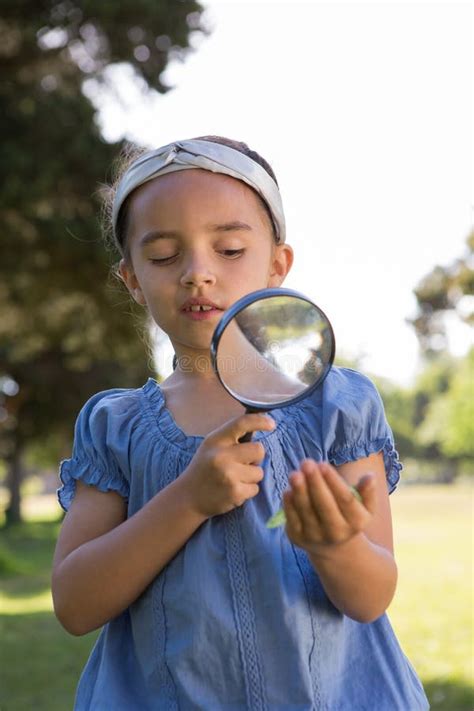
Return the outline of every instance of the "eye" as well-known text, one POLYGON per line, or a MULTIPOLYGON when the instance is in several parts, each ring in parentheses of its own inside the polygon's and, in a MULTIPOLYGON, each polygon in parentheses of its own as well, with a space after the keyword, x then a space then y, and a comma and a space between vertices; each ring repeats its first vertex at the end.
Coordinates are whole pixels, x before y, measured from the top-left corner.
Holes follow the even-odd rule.
POLYGON ((175 259, 176 259, 178 255, 176 254, 168 257, 160 258, 151 258, 149 259, 150 263, 157 265, 164 265, 170 263, 175 259))
POLYGON ((244 253, 245 249, 241 248, 242 249, 233 249, 221 250, 221 254, 227 258, 234 259, 240 256, 244 253))

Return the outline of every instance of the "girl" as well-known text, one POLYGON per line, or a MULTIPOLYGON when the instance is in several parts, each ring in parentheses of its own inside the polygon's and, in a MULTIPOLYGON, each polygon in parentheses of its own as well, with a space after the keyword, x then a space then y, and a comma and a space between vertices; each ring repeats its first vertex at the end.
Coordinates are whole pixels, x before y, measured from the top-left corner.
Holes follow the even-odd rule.
POLYGON ((265 414, 250 414, 221 387, 208 360, 211 336, 222 313, 240 297, 257 289, 281 285, 293 262, 293 252, 285 240, 285 223, 277 182, 269 164, 245 145, 214 136, 178 142, 146 153, 134 160, 119 180, 113 200, 112 221, 116 244, 121 253, 120 274, 133 297, 168 335, 176 353, 176 370, 161 385, 151 378, 141 390, 119 389, 98 393, 86 403, 77 420, 73 456, 62 463, 59 501, 67 512, 55 552, 52 586, 56 615, 70 633, 80 635, 104 626, 79 682, 75 711, 247 710, 252 711, 417 711, 429 708, 421 684, 399 646, 385 613, 395 591, 396 576, 388 495, 396 486, 401 468, 379 396, 368 379, 349 369, 333 368, 321 388, 300 403, 265 414), (287 527, 268 531, 264 523, 284 503, 287 527), (253 431, 252 442, 239 443, 240 436, 253 431), (348 484, 357 486, 361 501, 351 494, 348 484))

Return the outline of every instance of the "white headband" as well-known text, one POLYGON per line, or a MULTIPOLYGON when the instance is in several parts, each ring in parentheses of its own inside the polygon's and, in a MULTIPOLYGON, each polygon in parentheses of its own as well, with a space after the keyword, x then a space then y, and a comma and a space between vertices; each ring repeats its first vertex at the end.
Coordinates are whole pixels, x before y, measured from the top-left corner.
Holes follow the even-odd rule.
POLYGON ((133 162, 122 177, 118 184, 112 210, 114 232, 117 244, 122 249, 117 239, 117 220, 121 206, 133 190, 148 181, 167 173, 194 168, 201 168, 209 171, 226 174, 245 182, 261 196, 270 210, 279 243, 283 243, 286 237, 285 220, 280 193, 276 183, 262 166, 241 152, 225 145, 205 140, 186 140, 176 142, 146 153, 133 162))

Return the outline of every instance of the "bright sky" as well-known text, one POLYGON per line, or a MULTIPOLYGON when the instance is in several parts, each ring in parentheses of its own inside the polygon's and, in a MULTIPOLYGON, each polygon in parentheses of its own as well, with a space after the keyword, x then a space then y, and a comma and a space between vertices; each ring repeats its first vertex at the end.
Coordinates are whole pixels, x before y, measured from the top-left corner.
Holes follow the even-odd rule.
MULTIPOLYGON (((473 88, 473 10, 471 2, 338 2, 271 2, 212 0, 203 3, 212 32, 183 63, 173 61, 164 77, 175 89, 146 100, 122 72, 120 83, 121 104, 108 100, 102 104, 101 123, 107 138, 118 139, 123 135, 143 144, 156 145, 204 134, 219 134, 245 141, 271 162, 280 184, 287 221, 287 240, 295 249, 295 265, 284 285, 304 292, 324 309, 334 326, 339 354, 363 356, 361 369, 408 384, 419 366, 417 339, 405 319, 415 313, 414 285, 436 264, 447 264, 462 254, 472 222, 473 196, 472 162, 473 88)), ((466 330, 459 327, 451 331, 451 349, 458 354, 465 351, 469 342, 466 330)))

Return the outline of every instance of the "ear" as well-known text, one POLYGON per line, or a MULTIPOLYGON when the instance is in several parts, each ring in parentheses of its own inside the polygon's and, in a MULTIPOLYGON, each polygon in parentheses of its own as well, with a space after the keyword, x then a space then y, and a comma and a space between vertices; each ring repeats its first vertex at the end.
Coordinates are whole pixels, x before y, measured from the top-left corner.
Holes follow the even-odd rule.
POLYGON ((277 287, 281 285, 292 266, 294 257, 293 250, 289 244, 280 244, 274 246, 273 250, 271 267, 269 275, 268 287, 277 287))
POLYGON ((119 264, 118 271, 120 277, 127 287, 134 300, 141 305, 146 305, 146 301, 137 278, 132 266, 127 260, 121 259, 119 264))

